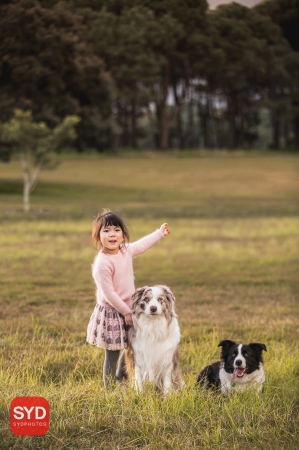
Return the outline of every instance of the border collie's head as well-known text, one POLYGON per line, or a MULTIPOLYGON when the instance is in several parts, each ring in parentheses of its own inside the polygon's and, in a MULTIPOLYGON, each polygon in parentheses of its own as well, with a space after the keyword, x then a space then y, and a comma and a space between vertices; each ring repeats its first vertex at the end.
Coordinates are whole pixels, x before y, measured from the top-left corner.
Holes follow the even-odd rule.
POLYGON ((164 315, 169 323, 171 317, 175 317, 176 315, 174 311, 174 303, 175 299, 173 294, 170 289, 166 286, 162 285, 157 285, 152 287, 145 286, 136 290, 132 297, 133 301, 132 309, 133 311, 133 315, 138 319, 142 313, 153 318, 156 316, 164 315))
POLYGON ((222 347, 221 353, 220 357, 224 364, 224 368, 226 372, 234 374, 232 375, 233 380, 237 378, 242 378, 245 374, 249 374, 260 368, 260 363, 263 363, 262 350, 267 351, 265 344, 261 343, 249 343, 248 345, 242 344, 237 344, 236 342, 229 340, 223 340, 219 343, 218 347, 222 347))

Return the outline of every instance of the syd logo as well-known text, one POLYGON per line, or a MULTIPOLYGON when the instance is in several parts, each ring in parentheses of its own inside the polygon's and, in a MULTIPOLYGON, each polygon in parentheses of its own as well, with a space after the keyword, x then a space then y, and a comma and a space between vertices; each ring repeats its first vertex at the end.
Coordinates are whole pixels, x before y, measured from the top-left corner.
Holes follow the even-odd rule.
POLYGON ((13 399, 10 405, 10 427, 12 432, 17 435, 28 436, 38 436, 46 434, 49 429, 50 415, 50 407, 48 402, 44 397, 24 396, 22 397, 17 397, 13 399))

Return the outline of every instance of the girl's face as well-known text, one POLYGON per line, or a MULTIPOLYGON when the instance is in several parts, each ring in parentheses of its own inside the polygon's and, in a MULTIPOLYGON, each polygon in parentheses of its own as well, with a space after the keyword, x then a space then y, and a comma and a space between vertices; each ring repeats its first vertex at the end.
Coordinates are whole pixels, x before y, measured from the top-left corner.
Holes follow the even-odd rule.
POLYGON ((100 240, 103 247, 102 250, 105 253, 113 254, 117 254, 119 250, 120 245, 122 244, 124 240, 124 236, 123 232, 121 228, 117 226, 110 225, 108 226, 103 226, 100 231, 100 240))

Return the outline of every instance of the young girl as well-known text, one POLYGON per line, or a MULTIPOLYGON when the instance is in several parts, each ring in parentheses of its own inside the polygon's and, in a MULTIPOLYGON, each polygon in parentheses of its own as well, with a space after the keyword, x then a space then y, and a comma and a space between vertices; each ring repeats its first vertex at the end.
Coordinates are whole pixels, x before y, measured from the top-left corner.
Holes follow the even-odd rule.
POLYGON ((103 377, 106 390, 109 386, 109 380, 115 383, 116 379, 120 380, 124 374, 124 359, 122 354, 118 370, 116 375, 116 366, 119 356, 120 350, 127 348, 127 328, 133 325, 131 312, 132 300, 132 295, 135 291, 132 258, 146 251, 170 232, 168 224, 164 223, 159 229, 147 236, 129 245, 129 233, 122 219, 107 208, 93 221, 92 232, 92 238, 95 246, 99 251, 92 266, 92 273, 96 286, 96 295, 97 303, 89 322, 87 330, 87 342, 105 349, 105 358, 103 370, 103 377))

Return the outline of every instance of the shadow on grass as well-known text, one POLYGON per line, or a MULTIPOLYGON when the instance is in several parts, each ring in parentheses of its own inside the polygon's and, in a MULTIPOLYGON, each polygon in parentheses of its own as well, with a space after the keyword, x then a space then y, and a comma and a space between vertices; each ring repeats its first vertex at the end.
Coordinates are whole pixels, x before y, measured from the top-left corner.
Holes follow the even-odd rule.
POLYGON ((21 205, 22 199, 22 182, 13 180, 0 180, 0 195, 6 196, 6 204, 19 202, 19 206, 12 206, 8 208, 2 207, 2 221, 7 218, 11 221, 17 221, 26 217, 26 220, 57 220, 93 218, 94 213, 106 206, 116 210, 126 217, 151 219, 167 218, 167 220, 175 218, 234 218, 299 216, 299 202, 297 198, 291 197, 287 198, 251 197, 243 197, 236 194, 228 196, 215 195, 203 196, 197 193, 183 193, 176 190, 166 190, 161 191, 152 187, 139 189, 110 186, 99 186, 64 183, 55 183, 43 182, 39 183, 31 195, 32 209, 29 214, 24 215, 21 205))

